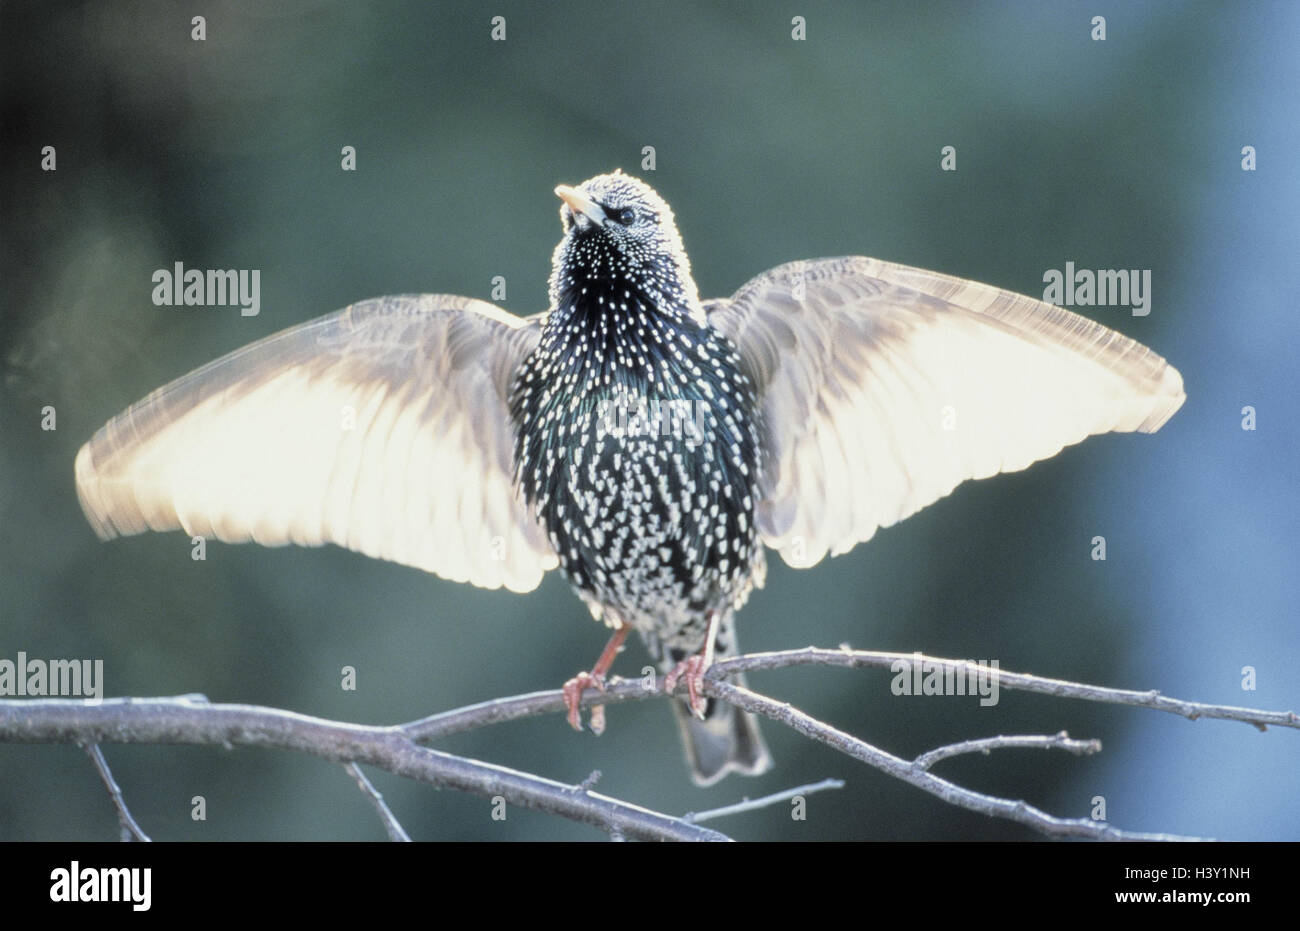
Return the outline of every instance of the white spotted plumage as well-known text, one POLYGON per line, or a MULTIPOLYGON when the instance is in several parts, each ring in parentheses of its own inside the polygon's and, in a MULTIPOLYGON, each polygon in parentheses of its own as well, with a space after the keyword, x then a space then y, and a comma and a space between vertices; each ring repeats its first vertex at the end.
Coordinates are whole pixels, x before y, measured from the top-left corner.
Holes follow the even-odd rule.
POLYGON ((650 188, 627 176, 617 174, 591 179, 581 190, 608 215, 631 209, 641 222, 625 225, 611 219, 599 226, 563 207, 565 236, 555 251, 550 310, 538 346, 520 368, 511 400, 516 427, 516 475, 526 499, 534 507, 558 555, 561 568, 598 619, 633 624, 652 646, 677 658, 702 647, 710 613, 729 613, 744 602, 765 566, 751 511, 760 467, 757 398, 733 344, 706 324, 670 209, 650 188), (701 437, 638 422, 637 414, 677 404, 698 412, 701 437))

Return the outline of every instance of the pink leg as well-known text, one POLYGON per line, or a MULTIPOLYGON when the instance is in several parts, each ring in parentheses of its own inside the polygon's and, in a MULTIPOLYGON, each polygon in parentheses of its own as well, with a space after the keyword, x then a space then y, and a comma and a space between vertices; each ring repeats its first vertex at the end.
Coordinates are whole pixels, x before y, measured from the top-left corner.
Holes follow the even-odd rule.
POLYGON ((713 612, 710 617, 705 644, 702 650, 678 663, 666 676, 664 686, 667 693, 671 694, 675 689, 679 680, 685 677, 688 693, 688 705, 693 715, 702 720, 706 704, 700 693, 700 687, 705 673, 712 664, 714 656, 714 644, 721 616, 720 612, 713 612))
MULTIPOLYGON (((567 719, 570 725, 576 730, 581 730, 580 702, 583 692, 591 686, 603 692, 605 688, 605 677, 632 627, 626 623, 621 623, 620 627, 613 634, 590 672, 581 672, 564 683, 562 690, 564 702, 568 710, 567 719)), ((594 733, 599 734, 604 731, 604 705, 596 705, 591 708, 591 727, 594 733)))

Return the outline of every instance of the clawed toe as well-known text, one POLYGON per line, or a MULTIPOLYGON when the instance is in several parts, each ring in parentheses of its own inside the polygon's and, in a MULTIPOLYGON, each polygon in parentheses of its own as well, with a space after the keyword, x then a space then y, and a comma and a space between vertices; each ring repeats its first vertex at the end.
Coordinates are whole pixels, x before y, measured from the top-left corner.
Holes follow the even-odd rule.
MULTIPOLYGON (((563 699, 567 710, 567 721, 575 730, 582 731, 580 704, 583 693, 588 688, 594 688, 602 692, 605 691, 605 680, 603 675, 586 672, 580 672, 574 677, 565 682, 562 688, 563 699)), ((604 705, 596 705, 591 708, 591 730, 598 735, 603 732, 605 724, 604 705)))
POLYGON ((701 687, 704 675, 708 667, 708 661, 703 654, 695 654, 680 662, 665 676, 664 689, 669 694, 674 692, 679 681, 684 678, 687 686, 688 696, 688 706, 695 717, 703 721, 706 702, 701 693, 701 687))

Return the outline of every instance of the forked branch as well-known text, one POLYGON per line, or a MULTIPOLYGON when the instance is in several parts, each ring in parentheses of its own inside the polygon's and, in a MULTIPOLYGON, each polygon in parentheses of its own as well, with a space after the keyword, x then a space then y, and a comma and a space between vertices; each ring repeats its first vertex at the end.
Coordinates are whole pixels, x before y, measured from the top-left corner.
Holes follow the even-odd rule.
MULTIPOLYGON (((357 766, 362 763, 405 777, 550 813, 597 827, 616 839, 679 840, 727 840, 726 836, 697 824, 703 815, 674 817, 591 792, 597 774, 574 786, 422 746, 454 734, 520 718, 564 712, 562 692, 554 690, 489 701, 394 726, 361 726, 257 706, 210 703, 201 696, 149 699, 121 698, 94 704, 79 700, 0 700, 0 742, 73 743, 88 747, 113 800, 125 836, 143 837, 95 745, 104 742, 276 747, 342 763, 374 805, 390 837, 404 840, 405 831, 357 766)), ((1088 754, 1100 751, 1098 740, 1075 740, 1066 735, 1004 735, 964 741, 932 750, 910 760, 895 756, 784 703, 724 681, 737 673, 803 665, 896 669, 899 662, 914 662, 964 675, 989 674, 987 669, 966 661, 905 654, 811 648, 749 655, 716 662, 703 680, 703 693, 779 722, 808 737, 961 808, 1017 822, 1048 836, 1117 840, 1182 840, 1191 838, 1123 831, 1104 822, 1054 817, 1022 801, 974 792, 930 772, 934 765, 960 754, 1029 747, 1088 754)), ((998 670, 998 687, 1164 711, 1190 718, 1237 720, 1264 730, 1269 725, 1300 729, 1300 716, 1290 711, 1269 711, 1180 700, 1152 691, 1121 690, 998 670)), ((613 680, 604 693, 586 692, 583 707, 664 697, 662 680, 613 680)), ((712 817, 750 810, 831 785, 818 784, 709 812, 712 817)))

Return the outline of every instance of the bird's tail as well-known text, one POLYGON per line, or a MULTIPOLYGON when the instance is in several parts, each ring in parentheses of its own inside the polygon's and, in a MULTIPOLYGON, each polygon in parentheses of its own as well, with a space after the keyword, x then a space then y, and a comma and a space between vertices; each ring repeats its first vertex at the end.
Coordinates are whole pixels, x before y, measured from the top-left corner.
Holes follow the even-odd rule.
MULTIPOLYGON (((691 716, 684 701, 675 700, 673 706, 693 779, 699 786, 711 785, 732 771, 746 775, 758 775, 770 769, 771 758, 754 715, 714 699, 707 699, 704 721, 691 716)), ((743 685, 741 677, 733 677, 730 681, 743 685)))
MULTIPOLYGON (((706 786, 715 783, 731 772, 747 775, 759 775, 771 768, 771 757, 761 734, 757 716, 725 703, 711 698, 707 700, 703 720, 692 716, 684 700, 674 700, 672 704, 693 779, 697 785, 706 786)), ((714 659, 739 655, 732 618, 724 618, 715 642, 714 659)), ((735 676, 728 680, 742 687, 746 684, 743 676, 735 676)), ((665 671, 672 668, 675 663, 665 661, 665 671)))

